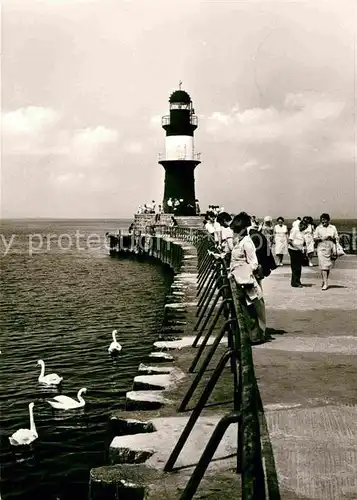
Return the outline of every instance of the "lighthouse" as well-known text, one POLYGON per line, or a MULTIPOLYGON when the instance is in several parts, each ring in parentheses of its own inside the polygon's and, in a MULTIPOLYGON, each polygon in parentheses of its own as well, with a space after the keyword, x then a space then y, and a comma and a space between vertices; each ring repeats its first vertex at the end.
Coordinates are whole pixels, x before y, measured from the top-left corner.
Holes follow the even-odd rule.
POLYGON ((165 152, 159 156, 159 164, 163 166, 165 170, 165 177, 163 207, 165 213, 174 213, 179 216, 189 216, 196 215, 195 200, 195 186, 194 171, 196 167, 200 162, 200 155, 195 153, 194 144, 194 132, 198 125, 198 120, 195 114, 190 95, 185 91, 181 89, 182 81, 179 84, 179 90, 174 91, 169 98, 169 115, 162 116, 162 128, 166 131, 165 144, 165 152))

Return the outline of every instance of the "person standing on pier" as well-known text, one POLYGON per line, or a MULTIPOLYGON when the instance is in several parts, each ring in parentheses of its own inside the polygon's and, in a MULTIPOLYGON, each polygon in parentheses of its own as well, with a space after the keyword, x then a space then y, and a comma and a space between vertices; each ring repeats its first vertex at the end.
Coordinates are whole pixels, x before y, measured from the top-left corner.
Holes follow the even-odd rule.
POLYGON ((161 218, 162 210, 162 206, 160 205, 159 204, 155 213, 155 223, 159 223, 161 218))
POLYGON ((270 248, 272 247, 274 235, 274 230, 272 222, 272 217, 270 216, 265 216, 260 230, 267 240, 269 244, 270 248))
POLYGON ((217 215, 216 222, 220 224, 220 249, 225 255, 229 255, 230 249, 233 245, 232 246, 233 236, 233 230, 229 227, 232 220, 232 218, 230 214, 226 212, 222 212, 217 215))
POLYGON ((233 231, 233 244, 231 256, 230 271, 237 285, 237 290, 240 301, 251 321, 249 330, 251 343, 259 343, 267 341, 265 305, 261 283, 261 267, 258 262, 255 246, 249 234, 248 229, 251 225, 250 217, 244 212, 235 216, 230 226, 233 231))
POLYGON ((319 266, 321 271, 322 281, 322 290, 328 290, 328 281, 331 269, 333 265, 333 261, 336 257, 336 244, 340 241, 336 227, 330 223, 330 215, 324 212, 320 217, 320 225, 316 229, 313 236, 314 240, 317 245, 317 253, 319 266))
POLYGON ((299 228, 299 225, 301 221, 301 217, 298 216, 296 219, 297 220, 294 220, 292 224, 292 228, 299 228))
POLYGON ((206 217, 207 221, 204 227, 205 227, 206 231, 213 237, 216 244, 219 245, 220 243, 220 235, 221 229, 220 225, 216 220, 215 214, 212 212, 207 212, 206 217))
POLYGON ((255 229, 259 229, 259 223, 255 215, 252 215, 251 218, 251 227, 255 229))
POLYGON ((171 197, 167 200, 167 211, 170 215, 173 211, 173 201, 171 197))
MULTIPOLYGON (((261 267, 262 279, 269 276, 273 270, 277 268, 272 252, 271 246, 268 240, 263 232, 256 228, 252 224, 248 228, 248 233, 252 240, 254 244, 258 261, 261 267)), ((251 221, 251 217, 247 215, 251 221)))
POLYGON ((283 266, 283 259, 284 255, 288 253, 288 231, 287 227, 284 223, 284 218, 278 216, 277 223, 274 227, 274 234, 275 254, 277 258, 277 266, 283 266))
POLYGON ((312 258, 314 254, 315 246, 313 235, 314 231, 313 225, 313 221, 312 217, 308 216, 302 217, 305 222, 307 226, 304 232, 306 245, 306 249, 308 261, 310 267, 313 267, 314 265, 312 261, 312 258))
POLYGON ((304 232, 307 227, 306 221, 301 221, 298 227, 296 225, 291 229, 288 241, 288 249, 290 257, 291 273, 291 286, 297 288, 302 288, 301 279, 302 266, 304 262, 304 258, 306 255, 306 245, 304 232))

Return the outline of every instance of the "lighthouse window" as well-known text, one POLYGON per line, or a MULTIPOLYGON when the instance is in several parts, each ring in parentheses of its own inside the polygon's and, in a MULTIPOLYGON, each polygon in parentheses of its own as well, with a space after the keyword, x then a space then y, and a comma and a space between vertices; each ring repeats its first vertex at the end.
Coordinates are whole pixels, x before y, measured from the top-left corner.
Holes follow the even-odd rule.
POLYGON ((190 109, 190 104, 180 103, 174 103, 170 105, 171 109, 190 109))

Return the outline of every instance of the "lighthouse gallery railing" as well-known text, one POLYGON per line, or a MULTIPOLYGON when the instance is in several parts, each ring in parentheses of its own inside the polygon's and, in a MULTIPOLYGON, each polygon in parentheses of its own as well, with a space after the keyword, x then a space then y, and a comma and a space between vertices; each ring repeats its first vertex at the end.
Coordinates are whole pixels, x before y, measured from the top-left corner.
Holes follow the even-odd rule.
MULTIPOLYGON (((164 115, 161 120, 163 128, 165 126, 171 125, 170 124, 170 115, 164 115)), ((197 115, 190 114, 190 123, 195 126, 197 127, 198 125, 198 119, 197 115)))
POLYGON ((181 152, 179 152, 173 157, 167 157, 165 153, 159 153, 158 156, 158 161, 165 161, 188 160, 201 162, 201 153, 195 153, 195 152, 190 154, 185 151, 181 152))

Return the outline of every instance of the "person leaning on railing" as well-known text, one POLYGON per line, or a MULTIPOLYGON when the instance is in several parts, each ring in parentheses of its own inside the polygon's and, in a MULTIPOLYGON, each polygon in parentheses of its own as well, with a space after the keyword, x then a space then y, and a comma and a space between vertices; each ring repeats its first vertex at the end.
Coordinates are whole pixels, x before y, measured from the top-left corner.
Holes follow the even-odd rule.
POLYGON ((233 239, 228 241, 228 245, 231 249, 230 276, 233 277, 236 284, 238 296, 242 305, 250 319, 249 331, 250 337, 252 343, 260 343, 269 339, 266 333, 266 324, 265 305, 261 283, 261 279, 263 278, 262 269, 258 261, 255 246, 249 234, 248 229, 251 224, 250 217, 244 212, 235 216, 230 226, 233 231, 233 239))
POLYGON ((230 225, 232 218, 230 214, 226 212, 222 212, 217 215, 216 221, 220 226, 220 231, 218 249, 223 255, 222 255, 228 267, 230 262, 230 257, 231 249, 233 246, 233 231, 230 227, 230 225))
POLYGON ((220 242, 221 228, 219 223, 216 221, 216 217, 214 213, 212 212, 207 212, 206 217, 207 222, 206 222, 204 227, 208 234, 212 236, 217 246, 218 248, 220 244, 220 242))

